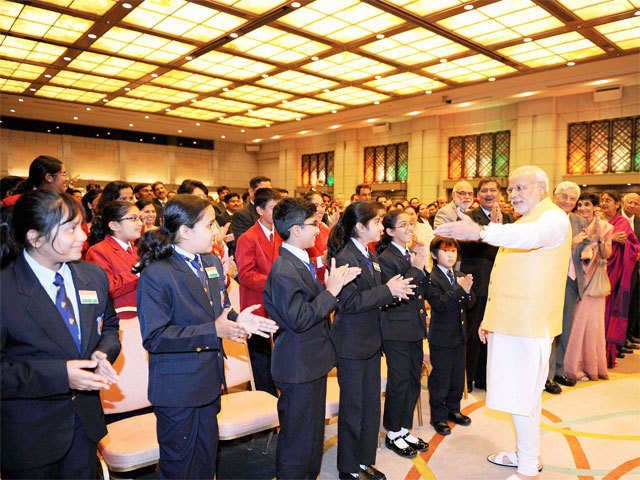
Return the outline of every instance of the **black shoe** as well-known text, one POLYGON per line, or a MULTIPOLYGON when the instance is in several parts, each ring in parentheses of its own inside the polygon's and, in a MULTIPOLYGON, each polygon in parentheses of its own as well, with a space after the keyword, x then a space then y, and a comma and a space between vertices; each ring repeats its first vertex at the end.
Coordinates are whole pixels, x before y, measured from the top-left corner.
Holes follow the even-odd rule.
POLYGON ((616 355, 617 358, 621 359, 625 358, 625 354, 624 354, 620 352, 619 351, 616 355))
POLYGON ((338 479, 341 480, 354 480, 359 478, 360 477, 356 474, 358 476, 355 476, 350 473, 343 472, 339 472, 338 475, 338 479))
POLYGON ((569 378, 564 375, 555 375, 554 378, 554 382, 565 386, 572 387, 576 385, 576 380, 572 379, 569 378))
POLYGON ((443 421, 438 421, 440 422, 431 422, 431 424, 439 435, 445 436, 451 434, 451 430, 447 422, 443 421))
POLYGON ((486 390, 486 383, 480 383, 476 381, 474 384, 475 388, 482 390, 486 390))
POLYGON ((386 436, 385 443, 386 447, 395 453, 402 457, 407 458, 414 458, 417 454, 416 450, 409 445, 408 442, 406 447, 397 446, 396 442, 399 440, 403 440, 403 437, 398 436, 397 438, 393 440, 386 436))
POLYGON ((629 335, 629 339, 631 342, 640 344, 640 337, 630 336, 629 335))
POLYGON ((640 345, 637 344, 632 342, 627 341, 625 344, 625 348, 628 348, 634 350, 640 349, 640 345))
POLYGON ((633 353, 633 350, 629 348, 625 347, 621 347, 617 350, 621 353, 625 354, 629 354, 633 353))
POLYGON ((360 466, 359 472, 360 478, 366 480, 386 480, 386 475, 370 465, 363 469, 360 466))
POLYGON ((448 418, 451 421, 459 425, 466 426, 467 426, 471 424, 471 420, 469 417, 464 415, 459 412, 455 412, 457 413, 449 413, 448 418))
POLYGON ((409 444, 416 452, 420 452, 428 450, 429 444, 421 439, 416 437, 418 441, 417 442, 413 442, 407 439, 407 437, 409 434, 408 432, 403 438, 407 444, 409 444))
POLYGON ((545 384, 545 391, 552 394, 556 395, 561 393, 562 391, 561 387, 553 381, 547 380, 545 384))

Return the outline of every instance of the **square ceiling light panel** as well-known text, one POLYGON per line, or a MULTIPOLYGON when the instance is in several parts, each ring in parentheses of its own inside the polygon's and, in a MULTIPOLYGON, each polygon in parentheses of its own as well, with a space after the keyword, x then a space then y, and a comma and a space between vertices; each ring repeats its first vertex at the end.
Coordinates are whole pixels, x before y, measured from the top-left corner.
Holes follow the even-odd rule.
POLYGON ((262 26, 241 36, 225 45, 225 47, 238 52, 280 63, 286 63, 297 62, 330 49, 329 45, 311 40, 307 38, 280 30, 269 26, 262 26))
POLYGON ((118 3, 118 0, 41 0, 42 2, 60 6, 67 8, 97 15, 102 16, 115 5, 118 3))
POLYGON ((39 63, 52 64, 66 51, 66 48, 53 45, 47 43, 34 41, 10 36, 0 35, 0 56, 18 59, 23 59, 39 63))
POLYGON ((172 70, 152 79, 151 82, 167 86, 171 86, 187 90, 203 93, 207 93, 219 90, 233 83, 227 80, 219 79, 207 76, 179 70, 172 70))
POLYGON ((54 77, 50 79, 50 83, 69 87, 106 92, 113 92, 125 87, 129 82, 112 78, 107 78, 99 76, 63 70, 57 73, 54 77))
POLYGON ((344 106, 320 100, 309 98, 302 98, 286 102, 285 105, 283 101, 283 108, 309 114, 320 114, 329 112, 335 110, 340 110, 344 108, 344 106))
POLYGON ((101 50, 114 54, 123 54, 130 57, 140 58, 161 63, 168 63, 194 50, 195 46, 153 35, 141 33, 133 30, 117 27, 113 27, 101 37, 94 41, 92 48, 101 50))
POLYGON ((564 6, 583 20, 587 20, 624 12, 640 8, 640 0, 557 0, 564 6))
POLYGON ((72 44, 88 30, 94 23, 93 21, 58 13, 53 11, 25 5, 4 0, 0 0, 0 29, 11 32, 24 34, 34 38, 53 40, 72 44))
POLYGON ((254 118, 238 115, 229 117, 217 120, 220 123, 237 126, 246 127, 264 127, 273 124, 273 122, 268 120, 258 118, 254 118))
POLYGON ((293 95, 269 89, 248 85, 244 85, 222 93, 221 94, 222 96, 238 100, 260 104, 268 104, 275 103, 290 99, 293 95))
POLYGON ((210 7, 182 0, 145 0, 124 18, 122 22, 200 42, 208 42, 225 34, 235 30, 247 21, 243 18, 220 11, 210 7))
POLYGON ((117 97, 106 103, 105 105, 112 107, 137 111, 152 112, 157 112, 170 107, 170 105, 165 103, 151 101, 130 97, 120 96, 122 97, 117 97))
POLYGON ((9 79, 4 78, 0 78, 0 91, 12 93, 21 93, 25 91, 29 87, 30 83, 26 82, 9 79))
POLYGON ((279 121, 284 122, 306 117, 306 115, 299 113, 289 111, 271 107, 265 107, 260 109, 253 111, 247 113, 248 116, 260 118, 268 120, 279 121))
POLYGON ((503 42, 564 26, 565 24, 545 10, 530 0, 503 0, 438 21, 438 24, 457 34, 468 38, 483 45, 489 45, 503 42))
POLYGON ((327 77, 336 78, 346 81, 355 81, 368 78, 394 70, 394 67, 356 54, 351 52, 343 52, 309 63, 300 68, 321 74, 327 77))
POLYGON ((351 86, 329 91, 316 95, 316 97, 331 101, 349 105, 360 105, 369 104, 386 100, 390 98, 389 96, 376 92, 351 86))
POLYGON ((225 115, 223 113, 206 110, 182 106, 175 109, 168 111, 167 114, 169 115, 181 117, 208 121, 209 120, 213 120, 225 115))
POLYGON ((378 89, 383 91, 400 95, 404 95, 416 93, 424 91, 429 91, 446 86, 444 83, 412 73, 408 72, 404 73, 400 73, 365 83, 366 86, 378 89))
POLYGON ((202 73, 208 73, 214 75, 237 80, 245 80, 273 70, 275 67, 265 63, 253 60, 216 51, 211 51, 184 64, 182 67, 202 73))
POLYGON ((466 3, 467 0, 436 0, 438 1, 430 0, 387 0, 391 3, 422 17, 466 3))
POLYGON ((557 35, 526 43, 516 45, 499 50, 499 53, 503 54, 511 59, 533 68, 547 66, 574 60, 596 56, 605 53, 602 49, 598 47, 589 40, 576 32, 571 32, 565 34, 557 35))
POLYGON ((86 91, 72 88, 67 88, 50 85, 43 85, 34 95, 61 100, 84 103, 94 103, 101 100, 102 98, 106 97, 106 94, 86 91))
POLYGON ((596 29, 608 39, 613 42, 622 49, 628 49, 640 47, 640 16, 636 16, 626 19, 597 26, 596 29))
POLYGON ((268 77, 255 82, 260 85, 268 87, 273 87, 298 94, 307 94, 321 90, 331 88, 339 85, 337 82, 301 72, 289 70, 268 77))
POLYGON ((191 93, 173 89, 148 84, 137 87, 128 92, 127 95, 154 101, 170 103, 182 103, 196 97, 197 93, 191 93))
POLYGON ((111 77, 114 76, 130 79, 137 79, 154 71, 157 67, 149 64, 107 55, 84 51, 68 64, 70 68, 111 77))
POLYGON ((45 70, 44 67, 23 63, 15 62, 7 60, 0 60, 0 75, 4 77, 12 78, 33 80, 38 78, 45 70))
POLYGON ((236 113, 252 109, 256 106, 253 104, 215 97, 209 97, 192 103, 193 106, 204 108, 211 110, 229 113, 236 113))
POLYGON ((256 14, 260 14, 290 2, 288 0, 282 1, 284 0, 215 0, 217 3, 227 5, 239 10, 256 14))
POLYGON ((365 51, 405 65, 412 65, 429 62, 442 58, 446 58, 459 53, 467 51, 467 48, 448 39, 423 28, 415 28, 359 47, 365 51))
POLYGON ((478 54, 459 59, 430 66, 423 69, 425 72, 460 83, 480 80, 484 80, 490 77, 495 77, 515 72, 518 70, 488 57, 482 54, 478 54))
POLYGON ((331 40, 343 43, 347 43, 355 40, 373 35, 404 23, 402 19, 358 0, 317 0, 280 18, 279 21, 312 34, 318 37, 325 37, 331 40))

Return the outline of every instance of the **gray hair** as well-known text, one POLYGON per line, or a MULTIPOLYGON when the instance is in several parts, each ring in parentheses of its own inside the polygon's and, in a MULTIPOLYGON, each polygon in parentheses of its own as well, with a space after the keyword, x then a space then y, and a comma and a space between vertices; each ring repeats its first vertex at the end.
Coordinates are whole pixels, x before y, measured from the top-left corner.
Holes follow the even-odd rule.
POLYGON ((463 180, 459 181, 453 186, 452 192, 457 192, 461 186, 469 186, 472 191, 473 191, 473 188, 470 182, 463 180))
POLYGON ((547 193, 549 190, 549 181, 546 172, 539 167, 530 165, 526 165, 528 166, 523 166, 516 169, 510 173, 509 178, 520 176, 529 176, 533 177, 535 181, 544 185, 544 193, 547 193))
POLYGON ((557 185, 554 191, 554 195, 562 191, 571 190, 578 196, 580 195, 581 191, 580 187, 575 183, 571 181, 563 181, 557 185))

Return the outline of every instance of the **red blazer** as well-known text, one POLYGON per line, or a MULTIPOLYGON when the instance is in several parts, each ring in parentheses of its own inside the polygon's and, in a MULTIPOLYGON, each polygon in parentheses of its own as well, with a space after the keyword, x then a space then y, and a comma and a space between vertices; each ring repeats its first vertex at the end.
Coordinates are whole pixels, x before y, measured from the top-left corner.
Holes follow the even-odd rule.
POLYGON ((125 306, 136 306, 136 289, 139 277, 131 272, 132 267, 139 261, 137 248, 133 245, 133 255, 126 252, 111 235, 107 235, 104 240, 90 247, 86 256, 86 260, 96 264, 102 268, 108 276, 109 284, 109 293, 113 300, 114 307, 117 308, 125 306))
POLYGON ((317 257, 321 257, 327 253, 327 244, 330 232, 330 228, 325 224, 321 222, 319 226, 319 233, 316 237, 314 246, 306 249, 306 250, 309 255, 310 259, 316 267, 316 273, 321 283, 324 284, 324 277, 326 269, 326 266, 318 267, 317 262, 317 257))
MULTIPOLYGON (((238 272, 238 277, 240 301, 240 308, 243 309, 254 304, 263 304, 263 292, 269 272, 278 255, 282 241, 274 228, 274 240, 269 242, 257 220, 253 226, 240 236, 237 241, 235 255, 238 272)), ((253 312, 259 315, 267 315, 263 307, 253 312)))

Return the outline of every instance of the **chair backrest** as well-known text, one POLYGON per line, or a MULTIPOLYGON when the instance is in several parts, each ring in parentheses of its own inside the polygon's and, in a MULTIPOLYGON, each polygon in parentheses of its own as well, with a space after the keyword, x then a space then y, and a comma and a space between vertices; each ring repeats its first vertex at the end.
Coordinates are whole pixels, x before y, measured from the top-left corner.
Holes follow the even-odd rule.
MULTIPOLYGON (((223 344, 227 357, 225 361, 225 377, 228 388, 247 382, 251 382, 253 390, 253 379, 247 346, 234 341, 223 339, 223 344)), ((239 285, 235 280, 231 279, 228 291, 231 304, 236 311, 239 312, 239 285)))
MULTIPOLYGON (((121 319, 119 330, 121 346, 121 352, 113 365, 119 376, 119 381, 109 389, 100 392, 103 408, 106 414, 120 413, 132 411, 150 406, 147 389, 148 385, 148 354, 143 346, 138 318, 121 319)), ((122 307, 117 310, 118 313, 125 312, 136 312, 135 307, 122 307)))

